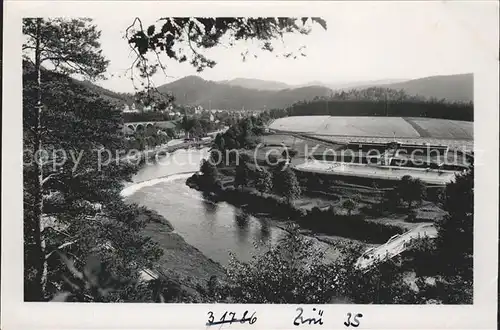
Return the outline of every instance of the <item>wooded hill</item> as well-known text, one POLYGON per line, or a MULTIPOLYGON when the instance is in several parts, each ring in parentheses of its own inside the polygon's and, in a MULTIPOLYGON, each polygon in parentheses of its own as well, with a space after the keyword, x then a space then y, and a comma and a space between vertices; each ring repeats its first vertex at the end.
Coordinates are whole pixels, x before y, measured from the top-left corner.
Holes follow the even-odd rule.
POLYGON ((397 90, 402 90, 409 95, 430 99, 445 99, 451 102, 466 102, 473 101, 473 74, 469 73, 467 74, 441 75, 409 80, 402 79, 394 80, 358 81, 346 83, 332 83, 315 81, 299 85, 291 85, 281 82, 256 79, 238 78, 220 82, 228 85, 261 90, 275 91, 287 89, 295 89, 300 87, 315 86, 321 86, 326 87, 334 91, 348 91, 354 89, 360 90, 372 87, 378 87, 397 90))
POLYGON ((283 107, 286 107, 298 101, 305 100, 311 100, 315 97, 320 96, 329 96, 332 92, 329 88, 321 86, 311 86, 293 89, 285 89, 276 91, 251 89, 220 82, 208 81, 196 76, 188 76, 168 84, 163 85, 158 88, 163 94, 169 92, 173 94, 178 104, 193 105, 199 105, 205 108, 217 109, 238 110, 244 109, 253 110, 258 110, 283 107))

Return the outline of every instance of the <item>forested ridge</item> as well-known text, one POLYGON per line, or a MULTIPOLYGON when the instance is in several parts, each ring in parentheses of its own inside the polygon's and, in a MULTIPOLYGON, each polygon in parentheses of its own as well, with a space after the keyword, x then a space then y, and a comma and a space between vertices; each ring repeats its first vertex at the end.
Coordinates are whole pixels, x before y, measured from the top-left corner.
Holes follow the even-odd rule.
POLYGON ((426 98, 419 96, 409 95, 402 90, 396 90, 377 87, 371 87, 363 90, 354 89, 347 91, 340 91, 328 97, 316 97, 312 100, 308 101, 300 101, 295 103, 288 107, 279 109, 272 109, 273 117, 316 115, 347 116, 380 116, 403 117, 422 117, 469 121, 473 121, 474 117, 474 108, 472 102, 451 102, 445 99, 426 98))

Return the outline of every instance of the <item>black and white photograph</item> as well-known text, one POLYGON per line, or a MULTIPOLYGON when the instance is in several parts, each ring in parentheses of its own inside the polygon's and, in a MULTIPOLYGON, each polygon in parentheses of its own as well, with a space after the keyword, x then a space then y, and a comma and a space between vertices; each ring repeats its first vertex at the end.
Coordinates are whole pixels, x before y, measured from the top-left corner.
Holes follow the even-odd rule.
MULTIPOLYGON (((204 320, 197 328, 247 326, 269 327, 260 315, 265 306, 231 310, 233 304, 288 306, 290 316, 281 328, 324 325, 329 328, 370 327, 370 313, 355 306, 376 305, 478 306, 478 302, 496 300, 498 257, 498 86, 480 87, 498 75, 498 3, 396 2, 364 2, 354 3, 337 2, 308 4, 300 2, 280 4, 297 10, 279 10, 280 3, 254 3, 258 11, 244 4, 193 2, 182 11, 173 4, 121 2, 83 6, 45 2, 16 12, 19 50, 3 48, 15 54, 16 81, 3 80, 4 96, 20 82, 17 107, 4 109, 3 127, 17 133, 3 137, 4 145, 13 143, 19 156, 1 175, 16 178, 16 186, 2 184, 2 205, 16 201, 16 213, 2 214, 2 245, 20 232, 15 257, 2 247, 2 274, 7 265, 6 256, 22 269, 22 284, 17 295, 25 304, 51 303, 43 306, 92 306, 101 303, 187 304, 183 306, 226 304, 216 311, 207 307, 195 316, 204 320), (328 306, 351 306, 335 323, 327 324, 328 306), (9 239, 5 221, 19 229, 9 239), (15 121, 5 121, 6 111, 17 112, 15 121)), ((2 275, 2 296, 9 290, 2 275)))

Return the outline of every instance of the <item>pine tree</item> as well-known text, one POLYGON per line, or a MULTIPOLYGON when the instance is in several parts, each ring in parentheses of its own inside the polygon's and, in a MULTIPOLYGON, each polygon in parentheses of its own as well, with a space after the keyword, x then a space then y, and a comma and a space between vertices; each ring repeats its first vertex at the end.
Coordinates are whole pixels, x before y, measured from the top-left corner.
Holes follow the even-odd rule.
POLYGON ((424 198, 426 194, 425 185, 421 180, 417 178, 413 178, 408 175, 404 175, 401 179, 396 188, 397 195, 401 197, 405 201, 406 201, 408 206, 408 210, 410 210, 414 201, 419 202, 424 198))
POLYGON ((34 273, 37 295, 43 298, 47 277, 47 265, 45 255, 45 242, 43 238, 43 225, 42 220, 44 208, 43 187, 52 177, 45 175, 42 154, 44 147, 44 134, 46 133, 44 113, 43 95, 44 91, 42 83, 42 68, 49 69, 66 74, 75 74, 87 77, 92 79, 98 77, 105 71, 108 61, 102 56, 98 40, 100 33, 95 26, 89 24, 91 20, 85 19, 75 19, 69 20, 57 19, 28 18, 23 20, 23 33, 26 38, 23 47, 23 59, 30 61, 34 65, 35 99, 32 103, 32 116, 33 120, 29 129, 32 133, 33 155, 38 158, 33 162, 35 179, 30 188, 32 189, 34 209, 29 220, 33 222, 29 227, 34 231, 29 236, 32 240, 33 246, 31 250, 34 254, 32 259, 36 261, 34 273))
POLYGON ((204 159, 201 163, 200 170, 205 178, 205 182, 213 188, 217 181, 218 173, 217 167, 211 163, 211 162, 204 159))
MULTIPOLYGON (((125 150, 125 140, 121 132, 122 121, 120 110, 97 95, 88 91, 83 84, 67 76, 73 74, 96 78, 105 69, 107 61, 100 55, 98 39, 100 33, 87 20, 37 19, 27 19, 22 23, 27 40, 23 48, 26 52, 23 67, 23 136, 25 164, 24 168, 25 300, 45 300, 60 290, 73 286, 61 277, 68 271, 62 262, 63 255, 68 255, 75 267, 82 268, 91 256, 98 258, 107 269, 125 283, 136 280, 140 269, 151 267, 161 252, 157 245, 138 232, 149 219, 140 214, 145 210, 124 203, 120 195, 123 184, 136 170, 135 165, 117 161, 121 151, 125 150)), ((126 299, 120 293, 113 297, 95 297, 89 292, 79 297, 86 300, 101 299, 126 299)))
MULTIPOLYGON (((139 269, 152 266, 152 261, 159 256, 160 251, 150 239, 142 237, 138 232, 146 223, 147 219, 140 217, 136 205, 125 205, 119 193, 123 187, 123 182, 129 180, 137 168, 132 164, 117 161, 118 152, 124 149, 125 141, 121 133, 120 110, 96 95, 91 93, 71 79, 63 75, 42 71, 44 96, 43 134, 44 150, 49 156, 43 168, 45 179, 42 191, 43 201, 41 236, 44 242, 44 258, 47 276, 43 296, 38 296, 38 291, 33 291, 38 285, 36 278, 27 280, 26 300, 40 300, 56 292, 63 284, 60 276, 64 270, 56 252, 61 251, 73 257, 77 267, 81 266, 90 255, 98 256, 114 274, 118 274, 121 280, 134 280, 139 269)), ((32 189, 37 183, 36 169, 32 166, 26 166, 24 172, 26 255, 26 270, 36 263, 31 256, 36 247, 33 227, 34 203, 36 190, 32 189)), ((30 129, 34 121, 32 107, 36 100, 36 83, 33 68, 27 66, 24 77, 24 135, 25 151, 32 154, 35 135, 30 129)))
POLYGON ((255 174, 257 174, 255 185, 255 186, 258 191, 265 193, 270 193, 272 190, 273 185, 272 182, 272 176, 270 172, 264 168, 263 168, 255 174))
POLYGON ((282 196, 290 203, 295 199, 299 198, 301 193, 301 189, 299 183, 295 174, 288 166, 285 169, 279 170, 274 171, 273 178, 273 188, 278 195, 282 196))

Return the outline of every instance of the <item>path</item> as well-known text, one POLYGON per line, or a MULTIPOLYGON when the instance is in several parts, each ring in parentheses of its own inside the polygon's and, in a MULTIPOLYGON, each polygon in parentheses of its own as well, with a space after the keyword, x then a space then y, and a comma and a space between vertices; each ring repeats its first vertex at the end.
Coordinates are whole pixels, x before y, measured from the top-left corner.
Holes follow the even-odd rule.
POLYGON ((395 235, 384 244, 378 247, 369 249, 363 253, 356 263, 356 267, 366 270, 375 263, 387 259, 389 259, 401 253, 407 249, 412 239, 426 237, 433 238, 437 237, 437 230, 432 223, 425 223, 401 235, 395 235))

